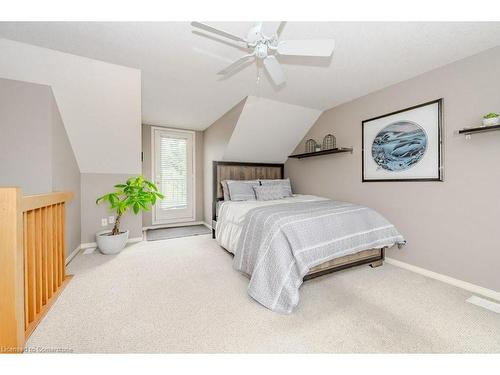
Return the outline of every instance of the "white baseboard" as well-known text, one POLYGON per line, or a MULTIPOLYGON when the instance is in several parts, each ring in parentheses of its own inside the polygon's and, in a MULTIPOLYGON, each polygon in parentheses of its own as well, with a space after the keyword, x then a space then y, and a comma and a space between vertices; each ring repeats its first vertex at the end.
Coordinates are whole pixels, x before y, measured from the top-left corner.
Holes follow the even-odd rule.
POLYGON ((464 281, 457 279, 422 268, 412 265, 389 257, 385 257, 385 262, 392 265, 411 271, 436 280, 464 289, 471 292, 475 294, 481 295, 488 298, 500 301, 500 292, 496 291, 486 288, 464 281))
POLYGON ((203 225, 207 225, 202 221, 193 221, 189 222, 178 223, 168 224, 160 224, 144 227, 141 229, 144 231, 151 229, 156 229, 171 228, 184 226, 203 225))
POLYGON ((205 222, 203 222, 201 223, 209 229, 212 230, 213 229, 212 226, 205 222))
POLYGON ((467 302, 483 308, 494 312, 500 314, 500 304, 484 298, 474 295, 469 298, 465 301, 467 302))
POLYGON ((82 248, 81 245, 75 249, 66 257, 65 261, 65 265, 67 266, 79 252, 82 248))
POLYGON ((133 243, 142 242, 144 239, 144 237, 140 236, 142 237, 137 237, 128 239, 127 243, 133 243))
MULTIPOLYGON (((80 249, 86 249, 94 247, 98 247, 97 246, 96 242, 92 242, 90 243, 83 243, 80 245, 80 249)), ((143 241, 143 237, 136 237, 134 238, 129 238, 127 242, 128 243, 134 243, 143 241)))

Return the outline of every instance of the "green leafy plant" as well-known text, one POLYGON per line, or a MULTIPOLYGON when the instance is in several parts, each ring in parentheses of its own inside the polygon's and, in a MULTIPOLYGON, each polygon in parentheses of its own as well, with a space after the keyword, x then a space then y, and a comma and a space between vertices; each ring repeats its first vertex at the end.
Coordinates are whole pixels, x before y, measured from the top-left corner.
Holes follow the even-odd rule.
POLYGON ((495 113, 489 113, 485 115, 482 117, 485 119, 495 118, 500 116, 499 114, 495 113))
POLYGON ((103 202, 109 203, 109 208, 115 211, 117 216, 116 217, 115 224, 111 233, 112 235, 116 235, 120 233, 119 227, 121 217, 131 208, 134 214, 138 214, 143 210, 148 212, 158 199, 164 199, 164 197, 159 191, 157 186, 153 183, 147 180, 142 176, 128 179, 125 184, 119 184, 115 185, 116 191, 111 193, 106 194, 96 199, 96 204, 103 202))

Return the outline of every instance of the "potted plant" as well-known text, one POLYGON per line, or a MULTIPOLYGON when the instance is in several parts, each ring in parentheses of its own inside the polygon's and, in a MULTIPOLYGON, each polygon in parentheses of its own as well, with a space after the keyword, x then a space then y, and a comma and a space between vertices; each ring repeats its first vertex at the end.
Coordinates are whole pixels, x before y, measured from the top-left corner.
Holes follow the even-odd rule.
POLYGON ((500 115, 496 113, 489 113, 485 115, 484 114, 482 122, 484 126, 487 126, 500 125, 500 115))
POLYGON ((102 196, 96 200, 96 204, 103 202, 107 202, 110 209, 116 211, 116 217, 114 226, 112 230, 104 230, 97 233, 96 238, 97 246, 103 254, 115 254, 121 251, 125 246, 129 235, 129 231, 120 231, 120 221, 122 216, 131 208, 135 215, 139 214, 142 210, 149 211, 151 207, 156 203, 157 199, 163 199, 164 197, 159 191, 156 185, 146 179, 142 176, 128 179, 125 184, 120 184, 113 186, 116 188, 115 192, 109 193, 102 196))

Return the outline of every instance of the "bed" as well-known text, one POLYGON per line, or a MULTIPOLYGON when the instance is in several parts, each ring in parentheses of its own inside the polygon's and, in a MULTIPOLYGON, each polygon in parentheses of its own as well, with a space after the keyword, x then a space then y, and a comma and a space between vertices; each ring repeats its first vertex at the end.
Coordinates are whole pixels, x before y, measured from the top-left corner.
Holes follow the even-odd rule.
POLYGON ((256 300, 267 308, 280 313, 290 313, 297 306, 299 299, 299 289, 302 282, 340 270, 361 265, 379 266, 383 264, 385 249, 396 244, 403 245, 405 241, 393 225, 376 212, 366 207, 346 202, 339 202, 324 198, 310 195, 295 195, 277 200, 257 201, 224 201, 221 182, 227 180, 268 180, 284 178, 284 165, 280 164, 213 161, 213 183, 212 234, 222 248, 234 256, 233 267, 250 278, 248 293, 256 300))

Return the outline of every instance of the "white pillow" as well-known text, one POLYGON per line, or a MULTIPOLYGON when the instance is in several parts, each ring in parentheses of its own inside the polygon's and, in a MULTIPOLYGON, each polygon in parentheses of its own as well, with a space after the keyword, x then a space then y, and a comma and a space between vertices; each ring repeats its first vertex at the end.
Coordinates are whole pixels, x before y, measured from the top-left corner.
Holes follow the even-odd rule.
POLYGON ((257 200, 260 201, 265 201, 272 200, 283 199, 283 189, 281 185, 264 185, 262 186, 254 186, 253 188, 255 192, 257 200))
POLYGON ((228 180, 227 184, 231 201, 239 201, 256 200, 255 193, 253 189, 254 186, 259 186, 260 182, 257 180, 243 180, 239 181, 235 180, 228 180))
POLYGON ((278 179, 264 180, 260 180, 262 186, 270 185, 274 185, 281 186, 283 191, 283 196, 281 197, 291 197, 292 195, 292 191, 289 178, 285 178, 287 179, 278 179))

